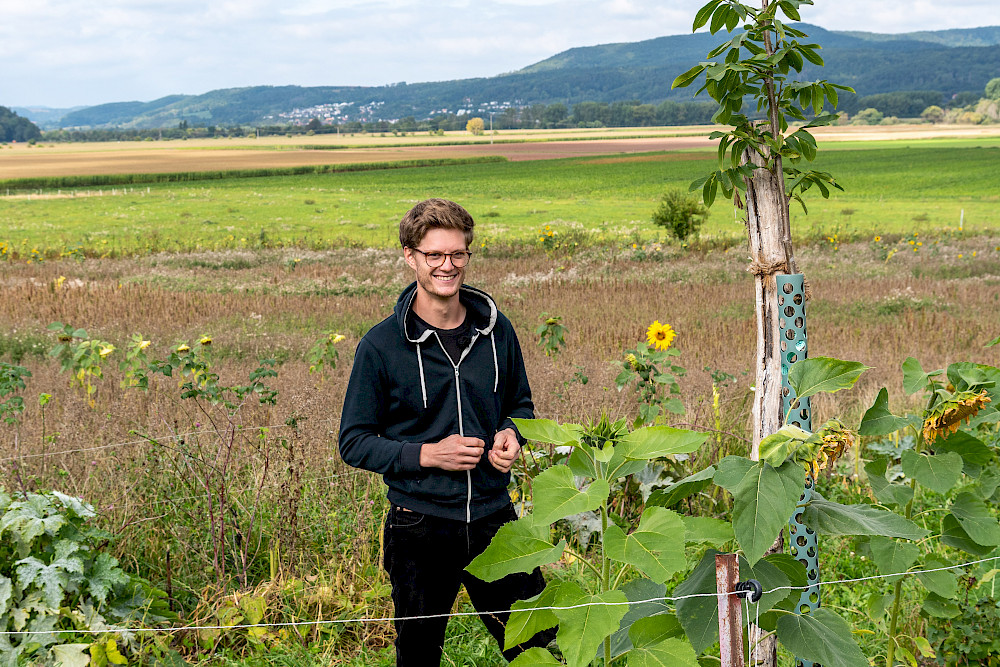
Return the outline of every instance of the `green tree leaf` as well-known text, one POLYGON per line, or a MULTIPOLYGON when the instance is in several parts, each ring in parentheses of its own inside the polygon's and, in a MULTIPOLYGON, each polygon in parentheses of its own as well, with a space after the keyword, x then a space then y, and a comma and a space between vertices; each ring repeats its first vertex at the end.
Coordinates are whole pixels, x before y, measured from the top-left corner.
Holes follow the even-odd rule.
POLYGON ((827 667, 868 667, 869 663, 854 639, 850 625, 834 612, 827 608, 821 607, 807 614, 787 614, 778 619, 777 626, 778 639, 790 651, 801 659, 819 663, 827 667))
POLYGON ((806 504, 803 523, 820 533, 831 535, 878 535, 915 540, 925 537, 929 532, 899 514, 864 504, 848 505, 827 501, 814 492, 813 498, 806 504))
POLYGON ((708 434, 665 426, 655 426, 636 429, 627 435, 621 440, 628 448, 626 454, 627 458, 637 460, 648 460, 675 454, 690 453, 698 450, 708 438, 708 434))
POLYGON ((697 657, 690 643, 682 639, 671 637, 655 643, 637 645, 628 655, 627 667, 700 667, 697 657))
POLYGON ((918 453, 912 450, 902 451, 901 459, 903 472, 906 476, 916 480, 921 484, 934 491, 943 495, 952 489, 961 477, 963 466, 963 461, 960 455, 954 452, 932 455, 918 453))
POLYGON ((511 418, 522 437, 528 440, 558 445, 573 443, 579 439, 580 435, 579 425, 571 424, 561 425, 551 420, 545 419, 531 419, 511 418))
POLYGON ((754 462, 741 457, 729 456, 718 463, 714 479, 717 484, 727 489, 734 496, 733 523, 736 539, 749 562, 753 564, 771 547, 779 532, 793 512, 802 494, 805 472, 801 466, 791 461, 784 462, 778 469, 763 461, 754 462))
POLYGON ((889 434, 906 427, 909 423, 908 419, 894 415, 890 411, 888 405, 888 392, 884 386, 879 392, 874 403, 866 412, 858 428, 859 435, 866 436, 876 436, 889 434))
POLYGON ((547 525, 571 515, 595 509, 608 497, 610 490, 608 482, 601 479, 593 480, 585 492, 577 489, 572 471, 565 465, 553 465, 535 478, 532 484, 534 503, 533 515, 535 522, 547 525))
POLYGON ((552 563, 559 559, 565 546, 565 539, 554 546, 549 542, 549 525, 535 522, 533 516, 529 515, 503 525, 498 531, 485 551, 474 559, 466 568, 469 573, 486 582, 496 581, 509 574, 517 572, 530 572, 536 567, 552 563))
POLYGON ((557 666, 562 667, 563 663, 556 659, 550 652, 543 648, 537 647, 532 647, 519 655, 510 663, 510 667, 542 667, 557 666))
MULTIPOLYGON (((873 536, 870 541, 870 546, 873 560, 880 574, 887 575, 907 572, 912 565, 920 555, 920 548, 914 544, 882 536, 873 536)), ((887 579, 891 582, 897 581, 902 576, 895 576, 887 579)))
POLYGON ((861 363, 840 360, 828 357, 814 357, 801 360, 791 365, 788 375, 788 380, 794 391, 796 396, 800 400, 821 392, 834 392, 852 387, 863 372, 869 368, 861 363))
POLYGON ((621 590, 612 590, 594 595, 586 593, 572 581, 565 581, 556 595, 556 606, 565 608, 554 610, 560 622, 557 634, 558 644, 570 667, 584 667, 590 664, 601 642, 619 628, 620 623, 628 608, 627 599, 621 590))
POLYGON ((554 627, 559 621, 553 610, 540 608, 553 606, 561 583, 556 580, 550 580, 540 593, 528 599, 515 602, 511 608, 512 612, 505 627, 504 642, 504 651, 528 640, 540 631, 554 627))
POLYGON ((13 584, 12 580, 0 574, 0 617, 4 616, 10 608, 10 603, 12 598, 13 588, 13 584))
POLYGON ((968 492, 962 492, 956 496, 950 507, 951 513, 958 521, 970 538, 978 544, 985 546, 995 546, 1000 545, 1000 523, 991 513, 985 502, 968 492))
POLYGON ((650 507, 643 512, 639 525, 635 531, 627 536, 620 528, 614 525, 608 527, 604 539, 605 552, 607 556, 619 562, 633 565, 655 582, 663 583, 686 566, 684 554, 684 541, 677 538, 686 530, 679 514, 661 507, 650 507))

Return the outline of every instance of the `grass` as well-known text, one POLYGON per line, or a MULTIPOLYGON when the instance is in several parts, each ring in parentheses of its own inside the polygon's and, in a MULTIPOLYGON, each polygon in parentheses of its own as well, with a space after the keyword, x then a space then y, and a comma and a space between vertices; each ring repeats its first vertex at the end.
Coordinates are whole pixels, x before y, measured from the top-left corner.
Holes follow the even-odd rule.
MULTIPOLYGON (((655 204, 665 187, 684 186, 715 165, 707 152, 688 152, 629 156, 441 166, 357 172, 279 176, 82 190, 74 196, 8 199, 0 216, 6 255, 23 259, 64 255, 112 256, 232 248, 290 247, 319 249, 338 246, 389 247, 395 245, 398 219, 412 203, 433 195, 460 200, 479 221, 478 240, 488 243, 531 239, 548 226, 564 237, 575 234, 584 241, 664 241, 664 234, 649 222, 655 204)), ((961 219, 963 234, 990 234, 1000 227, 1000 178, 993 167, 1000 158, 1000 140, 984 138, 976 146, 963 139, 878 146, 830 144, 813 167, 833 173, 845 189, 826 200, 807 192, 808 215, 793 207, 793 228, 797 239, 819 239, 836 234, 843 241, 917 232, 928 237, 958 232, 961 219)), ((735 246, 743 238, 742 227, 724 201, 715 205, 701 235, 708 242, 735 246)))

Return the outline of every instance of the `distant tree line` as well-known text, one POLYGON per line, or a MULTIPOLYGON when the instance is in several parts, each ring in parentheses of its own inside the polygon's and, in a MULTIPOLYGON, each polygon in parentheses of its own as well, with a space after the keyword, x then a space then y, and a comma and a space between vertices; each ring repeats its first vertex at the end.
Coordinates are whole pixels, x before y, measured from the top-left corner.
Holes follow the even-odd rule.
POLYGON ((38 139, 42 136, 41 132, 37 126, 29 120, 18 115, 6 107, 0 106, 0 142, 27 142, 38 139))
POLYGON ((492 120, 489 113, 459 114, 437 114, 427 119, 418 120, 411 116, 396 120, 350 121, 337 124, 326 124, 316 117, 306 123, 258 126, 193 125, 182 119, 176 127, 147 129, 124 128, 64 129, 46 131, 44 137, 47 141, 66 142, 158 140, 228 137, 285 135, 436 132, 465 130, 470 117, 477 116, 484 118, 486 131, 490 129, 490 121, 494 130, 523 129, 544 129, 582 127, 634 127, 701 124, 710 123, 715 105, 710 102, 682 102, 666 101, 654 106, 634 100, 621 102, 583 102, 573 105, 572 111, 564 103, 538 104, 522 107, 509 107, 493 113, 492 120))

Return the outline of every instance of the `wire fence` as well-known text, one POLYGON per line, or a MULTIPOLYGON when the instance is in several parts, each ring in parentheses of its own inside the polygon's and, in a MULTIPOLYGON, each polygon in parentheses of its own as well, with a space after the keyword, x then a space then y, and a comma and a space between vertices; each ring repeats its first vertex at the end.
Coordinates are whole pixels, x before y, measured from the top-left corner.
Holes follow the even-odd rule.
MULTIPOLYGON (((475 616, 487 616, 510 613, 510 609, 494 611, 455 612, 426 615, 371 617, 266 623, 221 625, 189 625, 173 627, 111 627, 101 630, 80 630, 66 631, 81 634, 134 633, 146 632, 173 633, 184 631, 295 627, 359 623, 381 623, 475 616)), ((802 591, 817 586, 840 585, 911 575, 917 575, 964 568, 988 562, 1000 561, 1000 555, 943 567, 921 570, 914 570, 849 579, 825 581, 802 586, 782 586, 764 590, 763 594, 784 591, 802 591)), ((665 602, 676 602, 688 599, 705 598, 718 598, 725 595, 745 596, 744 592, 735 591, 729 594, 711 593, 700 593, 677 596, 661 596, 621 602, 594 601, 570 605, 556 605, 527 608, 516 611, 561 611, 585 608, 627 606, 665 602)), ((38 631, 1 631, 0 635, 16 635, 37 634, 38 631)))

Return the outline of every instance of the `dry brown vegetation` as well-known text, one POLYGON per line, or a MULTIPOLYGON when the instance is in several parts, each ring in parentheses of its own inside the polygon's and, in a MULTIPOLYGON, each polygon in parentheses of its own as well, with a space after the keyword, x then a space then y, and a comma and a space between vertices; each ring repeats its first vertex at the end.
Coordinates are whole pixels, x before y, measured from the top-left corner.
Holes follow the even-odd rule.
MULTIPOLYGON (((312 583, 297 594, 298 611, 310 618, 387 614, 391 608, 378 560, 378 518, 382 508, 380 484, 375 476, 346 469, 336 454, 335 433, 354 346, 367 329, 388 314, 409 276, 396 251, 336 249, 156 255, 135 259, 0 265, 0 359, 9 361, 14 349, 48 349, 56 340, 45 326, 59 320, 116 344, 92 406, 51 359, 29 352, 19 362, 33 372, 24 395, 27 408, 16 442, 10 429, 0 439, 0 475, 7 488, 55 488, 89 499, 104 511, 105 525, 120 534, 119 554, 127 564, 161 584, 170 581, 172 597, 203 600, 192 615, 211 612, 210 596, 195 585, 211 566, 210 540, 196 528, 205 525, 205 462, 217 461, 225 443, 211 433, 209 417, 178 397, 177 379, 158 378, 148 393, 120 387, 117 365, 133 332, 152 340, 151 357, 163 357, 178 343, 211 334, 214 366, 224 384, 243 383, 262 357, 278 359, 277 406, 260 408, 249 402, 236 419, 248 429, 237 436, 228 496, 233 508, 234 549, 256 539, 247 581, 267 587, 279 572, 306 574, 312 583), (326 329, 346 334, 337 368, 324 378, 309 372, 303 354, 326 329), (43 392, 54 395, 43 414, 36 397, 43 392), (299 419, 297 430, 285 425, 290 416, 299 419), (263 437, 252 428, 273 426, 263 437), (247 519, 259 505, 254 525, 247 519)), ((596 417, 600 411, 634 417, 635 395, 613 388, 624 350, 635 345, 654 318, 674 326, 680 364, 690 370, 681 383, 688 413, 675 422, 710 427, 711 368, 737 377, 723 391, 724 442, 729 451, 744 452, 754 327, 752 281, 741 249, 682 252, 675 248, 588 247, 574 256, 548 255, 537 248, 490 249, 476 257, 468 279, 493 294, 521 337, 538 416, 575 421, 596 417), (566 350, 553 359, 543 355, 534 332, 542 312, 561 316, 568 329, 566 350), (590 378, 586 385, 569 381, 578 369, 590 378)), ((982 348, 1000 332, 1000 253, 977 239, 950 241, 885 261, 867 245, 801 248, 798 259, 813 292, 809 307, 810 355, 856 360, 873 367, 853 391, 815 398, 816 424, 838 413, 854 423, 882 385, 889 386, 891 406, 903 409, 900 363, 908 356, 917 357, 928 371, 961 359, 1000 364, 1000 347, 982 348)), ((348 630, 346 646, 383 646, 390 637, 387 626, 365 626, 348 630)))

